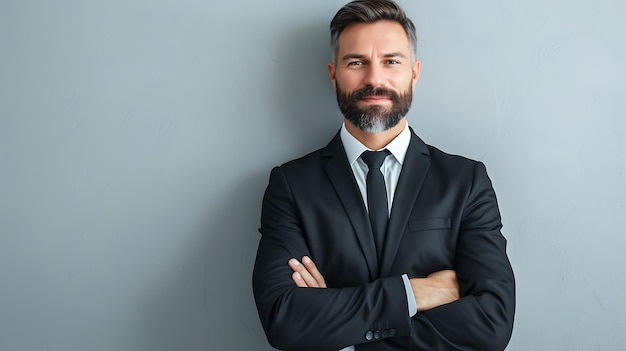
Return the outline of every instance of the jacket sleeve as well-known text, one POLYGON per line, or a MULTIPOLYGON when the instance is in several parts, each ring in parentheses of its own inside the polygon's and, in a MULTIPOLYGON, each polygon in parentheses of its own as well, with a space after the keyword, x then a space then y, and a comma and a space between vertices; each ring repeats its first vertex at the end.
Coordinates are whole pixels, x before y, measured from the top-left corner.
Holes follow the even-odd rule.
POLYGON ((515 308, 515 284, 513 272, 506 253, 506 241, 501 232, 502 225, 495 194, 483 163, 475 163, 472 185, 464 202, 456 249, 454 265, 460 289, 460 300, 415 315, 412 319, 412 329, 410 338, 399 338, 382 341, 386 346, 375 347, 365 344, 356 346, 356 351, 377 350, 465 350, 495 351, 504 350, 510 339, 512 332, 515 308))
POLYGON ((501 233, 502 224, 496 196, 484 165, 478 161, 474 166, 473 182, 463 208, 455 256, 455 268, 460 288, 461 300, 424 313, 421 317, 429 320, 435 328, 455 344, 466 345, 475 350, 504 350, 510 339, 513 327, 515 308, 515 281, 513 271, 506 253, 506 240, 501 233))
POLYGON ((259 316, 269 342, 273 347, 283 350, 328 350, 337 351, 347 346, 377 340, 375 337, 409 336, 411 328, 404 285, 401 277, 392 277, 378 280, 358 286, 342 288, 297 288, 291 277, 292 272, 288 265, 288 260, 294 257, 298 258, 310 254, 298 215, 285 177, 280 168, 275 168, 270 175, 270 180, 263 201, 260 231, 262 235, 259 245, 253 273, 253 290, 259 316))

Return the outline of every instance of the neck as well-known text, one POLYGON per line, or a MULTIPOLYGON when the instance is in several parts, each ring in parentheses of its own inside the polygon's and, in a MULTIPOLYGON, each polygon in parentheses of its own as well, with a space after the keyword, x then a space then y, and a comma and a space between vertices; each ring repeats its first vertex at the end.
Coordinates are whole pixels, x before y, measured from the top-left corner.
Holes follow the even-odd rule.
POLYGON ((398 124, 390 129, 380 133, 369 133, 362 130, 353 125, 346 119, 344 119, 346 130, 359 141, 368 148, 372 150, 378 150, 385 147, 403 131, 406 125, 406 118, 403 118, 398 124))

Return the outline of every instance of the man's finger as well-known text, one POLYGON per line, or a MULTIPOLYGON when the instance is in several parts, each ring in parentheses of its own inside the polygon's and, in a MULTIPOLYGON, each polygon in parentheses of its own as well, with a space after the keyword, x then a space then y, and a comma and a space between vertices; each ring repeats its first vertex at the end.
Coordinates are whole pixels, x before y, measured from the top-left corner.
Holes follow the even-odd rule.
POLYGON ((299 261, 294 258, 292 258, 289 262, 289 266, 291 267, 294 272, 299 273, 302 280, 306 283, 306 287, 319 287, 319 285, 304 265, 302 265, 299 261))
POLYGON ((307 287, 306 283, 302 278, 300 274, 301 273, 295 272, 292 275, 292 279, 298 287, 307 287))
POLYGON ((319 271, 314 263, 308 256, 304 256, 302 259, 303 264, 314 279, 319 287, 326 288, 326 284, 324 279, 322 275, 319 271))

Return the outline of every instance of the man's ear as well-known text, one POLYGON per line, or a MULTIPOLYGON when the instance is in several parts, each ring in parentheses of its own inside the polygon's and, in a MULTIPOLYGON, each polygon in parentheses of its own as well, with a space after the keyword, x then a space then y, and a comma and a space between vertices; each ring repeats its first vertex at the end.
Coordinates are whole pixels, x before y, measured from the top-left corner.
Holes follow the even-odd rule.
POLYGON ((333 86, 334 91, 336 92, 337 88, 336 83, 336 73, 335 69, 334 64, 333 62, 328 62, 328 70, 330 79, 333 86))
POLYGON ((419 60, 415 60, 412 70, 412 84, 414 89, 415 87, 417 82, 419 78, 420 73, 421 63, 419 60))

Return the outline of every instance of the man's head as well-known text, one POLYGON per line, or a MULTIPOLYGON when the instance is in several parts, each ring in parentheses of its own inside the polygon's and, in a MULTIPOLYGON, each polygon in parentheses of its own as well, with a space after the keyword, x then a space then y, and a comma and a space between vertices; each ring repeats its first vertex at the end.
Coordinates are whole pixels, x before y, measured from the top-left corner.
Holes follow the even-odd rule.
POLYGON ((412 54, 416 56, 417 50, 417 38, 415 26, 400 6, 392 0, 354 0, 341 8, 336 14, 332 20, 330 26, 332 56, 332 60, 336 63, 339 45, 339 36, 343 30, 353 24, 360 23, 373 23, 382 20, 387 20, 395 22, 401 25, 406 33, 408 39, 411 46, 412 54))
POLYGON ((415 60, 416 35, 413 23, 396 3, 390 0, 355 0, 346 5, 338 11, 331 23, 331 44, 333 52, 333 60, 328 65, 330 77, 337 95, 338 104, 345 118, 356 127, 368 133, 379 133, 394 127, 404 118, 410 107, 412 99, 412 92, 419 76, 420 61, 415 60))

